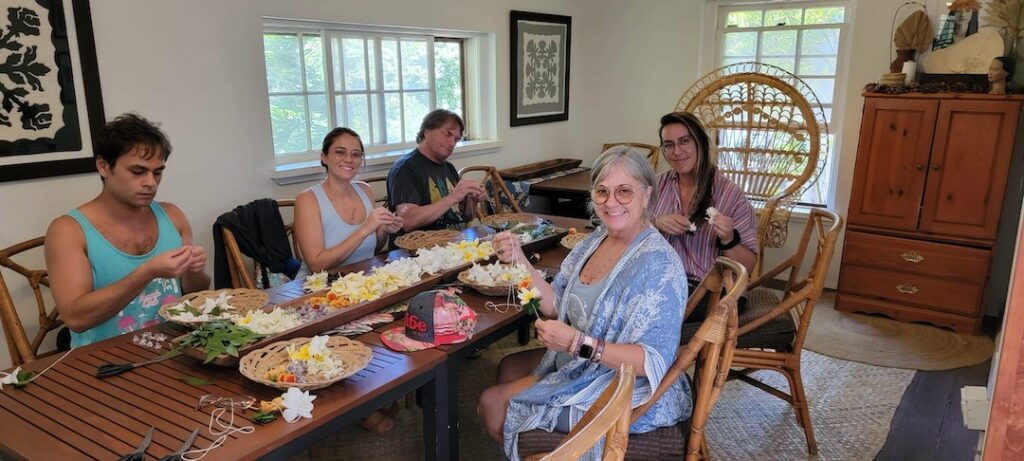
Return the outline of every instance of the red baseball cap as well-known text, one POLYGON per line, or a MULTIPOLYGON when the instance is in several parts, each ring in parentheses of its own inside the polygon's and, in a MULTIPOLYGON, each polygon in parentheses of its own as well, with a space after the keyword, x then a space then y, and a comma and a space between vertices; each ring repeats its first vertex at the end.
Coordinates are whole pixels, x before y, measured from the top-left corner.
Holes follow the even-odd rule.
POLYGON ((460 343, 471 337, 476 324, 476 314, 462 299, 449 290, 429 290, 418 294, 409 301, 404 327, 396 327, 381 333, 381 340, 388 347, 397 351, 416 351, 435 347, 439 345, 460 343))

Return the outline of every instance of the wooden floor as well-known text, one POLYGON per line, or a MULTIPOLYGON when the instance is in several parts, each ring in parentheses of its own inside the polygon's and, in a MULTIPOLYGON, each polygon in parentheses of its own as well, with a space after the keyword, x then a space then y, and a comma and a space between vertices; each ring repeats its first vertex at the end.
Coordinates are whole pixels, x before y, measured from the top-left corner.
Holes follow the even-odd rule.
POLYGON ((930 372, 918 371, 907 389, 894 416, 886 443, 875 460, 886 460, 973 461, 978 440, 979 432, 967 430, 963 424, 960 405, 960 387, 971 385, 984 386, 987 381, 991 365, 990 360, 978 365, 946 371, 930 372))

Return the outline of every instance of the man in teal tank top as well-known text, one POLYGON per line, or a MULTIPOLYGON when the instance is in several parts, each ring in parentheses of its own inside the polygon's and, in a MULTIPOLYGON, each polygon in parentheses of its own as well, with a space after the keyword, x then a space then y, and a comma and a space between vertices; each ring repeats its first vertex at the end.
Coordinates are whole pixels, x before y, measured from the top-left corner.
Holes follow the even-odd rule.
POLYGON ((103 126, 94 140, 94 158, 102 183, 102 191, 95 198, 53 221, 48 229, 45 242, 45 257, 52 291, 60 317, 72 332, 71 347, 78 347, 159 323, 157 313, 161 305, 176 300, 181 294, 208 288, 210 280, 205 271, 207 252, 201 247, 193 245, 191 228, 182 211, 171 203, 154 201, 171 147, 168 140, 158 127, 137 114, 124 114, 103 126))

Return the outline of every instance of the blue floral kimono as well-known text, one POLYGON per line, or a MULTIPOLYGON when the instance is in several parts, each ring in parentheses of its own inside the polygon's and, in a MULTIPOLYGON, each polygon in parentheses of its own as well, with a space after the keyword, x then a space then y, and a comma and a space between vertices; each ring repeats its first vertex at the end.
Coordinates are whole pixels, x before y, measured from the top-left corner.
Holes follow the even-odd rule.
MULTIPOLYGON (((674 361, 679 343, 683 312, 688 294, 685 271, 677 254, 656 229, 650 227, 641 232, 628 247, 607 277, 607 284, 592 306, 576 307, 565 294, 574 292, 583 265, 608 234, 602 226, 576 246, 565 259, 552 285, 556 296, 555 304, 559 320, 569 323, 589 335, 611 343, 640 345, 645 351, 644 365, 646 376, 637 377, 632 402, 634 408, 648 401, 674 361)), ((514 397, 510 402, 504 427, 504 450, 509 459, 518 460, 518 434, 535 429, 553 431, 562 408, 569 407, 569 423, 574 426, 612 380, 615 371, 603 365, 575 358, 557 367, 555 351, 547 351, 535 372, 541 380, 514 397)), ((642 433, 672 425, 689 417, 692 410, 689 386, 684 376, 671 386, 666 394, 629 428, 631 433, 642 433)), ((599 459, 604 448, 602 442, 581 459, 599 459)))

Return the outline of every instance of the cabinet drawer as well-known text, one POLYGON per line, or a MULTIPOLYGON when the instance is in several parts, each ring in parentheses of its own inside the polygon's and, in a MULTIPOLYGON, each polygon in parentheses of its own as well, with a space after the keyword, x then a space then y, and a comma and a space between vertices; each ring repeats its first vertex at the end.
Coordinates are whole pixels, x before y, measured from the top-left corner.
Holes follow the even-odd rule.
POLYGON ((946 277, 964 281, 984 282, 987 276, 990 255, 990 251, 953 245, 849 231, 846 237, 843 258, 843 265, 852 264, 894 270, 900 273, 909 272, 939 277, 946 277))
POLYGON ((911 304, 963 315, 975 315, 979 309, 983 291, 984 282, 966 282, 943 279, 891 270, 848 265, 842 268, 839 284, 839 291, 846 293, 875 298, 882 298, 897 302, 911 304))

